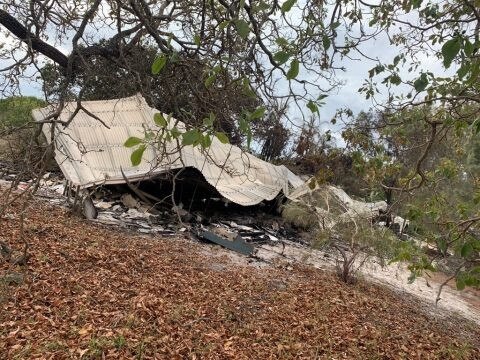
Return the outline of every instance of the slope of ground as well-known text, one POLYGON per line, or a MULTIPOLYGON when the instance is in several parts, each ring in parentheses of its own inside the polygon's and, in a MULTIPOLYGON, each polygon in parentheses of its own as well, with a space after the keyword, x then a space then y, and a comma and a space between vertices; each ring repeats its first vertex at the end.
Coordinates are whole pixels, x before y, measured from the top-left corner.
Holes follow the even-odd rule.
MULTIPOLYGON (((177 359, 187 358, 230 359, 308 358, 329 359, 411 359, 447 358, 480 359, 480 329, 460 318, 435 318, 423 311, 418 301, 406 295, 401 297, 382 287, 364 282, 352 286, 341 283, 331 273, 306 267, 256 266, 235 263, 222 251, 210 251, 213 247, 183 239, 165 239, 141 236, 99 227, 70 216, 62 210, 43 203, 35 203, 27 214, 26 234, 31 244, 30 252, 32 256, 25 267, 13 266, 0 259, 0 274, 16 272, 25 274, 22 284, 0 285, 0 359, 94 359, 98 358, 177 359)), ((0 221, 0 239, 19 249, 18 210, 12 209, 0 221)))
MULTIPOLYGON (((409 282, 410 271, 407 263, 401 263, 384 264, 372 257, 366 259, 360 256, 356 264, 363 263, 356 274, 357 277, 385 286, 396 292, 401 297, 408 293, 421 301, 425 310, 435 316, 443 316, 454 313, 470 320, 480 326, 480 289, 467 288, 462 291, 458 291, 454 280, 450 280, 442 289, 439 302, 436 301, 440 285, 448 280, 448 276, 441 272, 430 272, 417 279, 413 283, 409 282)), ((269 244, 263 244, 257 247, 256 257, 269 262, 279 260, 288 261, 299 264, 307 265, 321 270, 336 271, 338 258, 336 254, 330 250, 322 250, 304 246, 290 242, 284 241, 283 243, 269 244)))

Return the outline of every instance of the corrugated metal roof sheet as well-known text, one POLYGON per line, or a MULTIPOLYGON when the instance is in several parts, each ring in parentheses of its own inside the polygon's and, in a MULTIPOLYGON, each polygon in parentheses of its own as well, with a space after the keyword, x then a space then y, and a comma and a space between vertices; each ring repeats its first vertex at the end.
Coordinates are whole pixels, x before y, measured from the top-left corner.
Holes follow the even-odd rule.
MULTIPOLYGON (((235 203, 246 206, 256 204, 264 200, 273 200, 282 190, 287 196, 291 190, 303 184, 303 181, 284 166, 275 166, 241 150, 239 147, 222 143, 214 137, 212 144, 206 151, 198 147, 185 146, 180 149, 175 141, 165 143, 166 151, 172 155, 163 156, 159 149, 152 146, 148 147, 139 166, 132 166, 130 158, 132 150, 123 145, 127 138, 134 136, 143 138, 145 129, 159 130, 152 119, 157 110, 150 107, 142 97, 137 95, 132 97, 105 101, 94 101, 82 102, 83 106, 102 120, 109 128, 83 111, 79 112, 67 127, 59 124, 55 125, 54 139, 55 145, 55 157, 66 178, 74 184, 85 188, 100 184, 124 183, 122 170, 130 181, 141 180, 169 170, 187 167, 194 167, 202 173, 208 183, 215 187, 224 197, 235 203)), ((47 107, 42 109, 35 109, 32 114, 36 121, 41 121, 49 115, 53 108, 47 107)), ((60 115, 60 120, 66 121, 76 108, 76 103, 68 103, 60 115)), ((51 136, 51 125, 44 125, 43 131, 48 140, 51 136)), ((178 128, 185 127, 180 122, 178 128)), ((169 127, 175 122, 172 118, 169 127)))

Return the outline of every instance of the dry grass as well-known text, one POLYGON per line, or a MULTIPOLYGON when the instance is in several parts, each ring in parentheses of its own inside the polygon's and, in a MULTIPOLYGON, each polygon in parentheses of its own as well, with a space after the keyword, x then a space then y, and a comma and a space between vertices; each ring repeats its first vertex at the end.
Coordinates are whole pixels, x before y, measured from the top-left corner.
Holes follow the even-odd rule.
POLYGON ((319 219, 315 212, 305 204, 292 202, 288 202, 282 209, 282 217, 285 221, 299 229, 308 230, 318 227, 319 219))

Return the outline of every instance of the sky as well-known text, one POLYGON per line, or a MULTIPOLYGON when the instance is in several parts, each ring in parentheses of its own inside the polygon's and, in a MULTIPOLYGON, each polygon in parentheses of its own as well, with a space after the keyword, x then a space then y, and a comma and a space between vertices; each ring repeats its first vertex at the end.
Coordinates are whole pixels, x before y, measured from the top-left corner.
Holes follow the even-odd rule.
MULTIPOLYGON (((335 65, 345 67, 346 71, 337 71, 337 78, 345 84, 331 93, 324 101, 325 104, 320 108, 320 115, 321 125, 325 130, 331 129, 335 138, 340 142, 340 125, 333 126, 329 122, 338 109, 347 107, 357 113, 363 110, 367 111, 374 106, 371 100, 366 100, 364 94, 360 94, 358 90, 362 85, 368 76, 368 71, 377 64, 370 60, 357 56, 359 60, 344 59, 335 65)), ((379 36, 374 40, 364 43, 361 47, 362 52, 367 54, 373 58, 377 58, 382 62, 391 63, 393 59, 398 52, 398 49, 390 44, 387 36, 384 34, 379 36)), ((29 81, 25 80, 21 82, 21 94, 42 97, 41 88, 41 84, 33 79, 29 81)), ((428 57, 424 56, 421 60, 424 69, 438 73, 444 71, 440 60, 433 57, 428 57)), ((292 119, 299 118, 297 109, 291 106, 289 115, 292 119)), ((56 46, 61 50, 68 54, 69 49, 67 44, 57 43, 56 46)), ((5 34, 0 31, 0 44, 9 42, 10 40, 5 38, 5 34)), ((0 67, 6 66, 6 62, 0 59, 0 67)), ((105 34, 100 34, 100 37, 109 36, 105 29, 105 34)), ((299 16, 293 9, 292 16, 299 16)), ((29 68, 26 73, 33 72, 33 69, 29 68)), ((55 38, 50 36, 50 41, 55 38)), ((380 95, 379 100, 384 100, 380 95)), ((402 77, 407 75, 400 73, 402 77)))
MULTIPOLYGON (((333 137, 340 147, 343 143, 341 136, 342 124, 331 125, 330 121, 339 109, 348 108, 355 114, 375 108, 377 103, 386 101, 388 97, 388 89, 382 85, 379 86, 381 93, 375 96, 375 100, 365 98, 365 94, 358 92, 368 77, 368 71, 379 63, 366 58, 357 53, 352 53, 350 59, 345 57, 341 60, 339 56, 333 66, 344 67, 345 71, 338 70, 335 77, 344 84, 329 93, 327 98, 323 100, 324 104, 320 109, 320 126, 323 131, 331 130, 333 137)), ((384 64, 390 64, 401 49, 391 44, 387 34, 383 32, 373 38, 359 45, 359 49, 363 54, 384 64)), ((430 71, 436 74, 453 74, 456 70, 454 66, 446 71, 443 66, 442 61, 434 56, 422 54, 418 54, 417 58, 421 65, 416 71, 410 74, 406 68, 400 70, 399 74, 402 79, 416 80, 421 71, 430 71)), ((290 105, 289 114, 294 123, 293 130, 295 130, 297 124, 303 123, 297 107, 290 105)), ((286 17, 293 23, 302 16, 299 8, 293 7, 286 17)), ((415 11, 399 16, 402 20, 414 23, 418 22, 418 15, 415 11)), ((374 32, 368 25, 369 21, 368 14, 364 14, 363 25, 365 33, 374 32)), ((407 93, 411 87, 402 84, 391 90, 401 93, 407 93)), ((390 30, 394 32, 402 32, 402 29, 393 25, 390 30)), ((339 27, 338 42, 340 43, 343 36, 339 27)), ((358 28, 354 28, 353 34, 359 36, 358 28)), ((383 78, 380 74, 376 79, 380 83, 383 78)), ((298 0, 299 4, 306 0, 298 0)), ((300 70, 300 79, 303 74, 300 70)), ((304 114, 309 114, 308 109, 304 114)))

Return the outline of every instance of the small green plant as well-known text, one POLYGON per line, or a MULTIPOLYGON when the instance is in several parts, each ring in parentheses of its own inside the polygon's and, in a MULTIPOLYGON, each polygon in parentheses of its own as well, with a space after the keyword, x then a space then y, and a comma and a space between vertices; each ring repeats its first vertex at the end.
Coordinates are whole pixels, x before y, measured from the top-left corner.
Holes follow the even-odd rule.
POLYGON ((64 351, 68 350, 68 346, 60 341, 56 340, 53 340, 46 343, 45 342, 44 348, 49 352, 55 352, 64 351))
POLYGON ((135 358, 138 360, 142 360, 143 359, 146 346, 145 342, 143 339, 137 346, 135 350, 136 356, 135 358))
POLYGON ((29 344, 24 345, 19 351, 15 353, 11 359, 16 360, 31 358, 32 353, 33 349, 31 345, 29 344))
POLYGON ((400 241, 390 229, 377 227, 371 223, 370 219, 351 217, 335 224, 332 228, 320 232, 317 241, 314 246, 326 249, 334 249, 340 256, 336 263, 337 273, 343 282, 352 283, 356 281, 356 273, 364 264, 370 258, 375 258, 384 266, 386 262, 395 257, 397 250, 401 243, 400 241))
POLYGON ((89 350, 88 353, 91 356, 97 357, 95 356, 100 356, 104 351, 110 344, 109 340, 105 338, 101 337, 92 337, 89 342, 88 347, 89 350))
POLYGON ((447 345, 444 345, 440 348, 439 353, 440 358, 446 358, 462 360, 465 359, 469 359, 471 353, 473 349, 473 345, 467 343, 465 344, 460 344, 455 346, 451 344, 447 345))
POLYGON ((119 350, 125 347, 126 345, 126 340, 124 336, 123 335, 119 335, 115 337, 113 341, 115 348, 117 348, 119 350))

